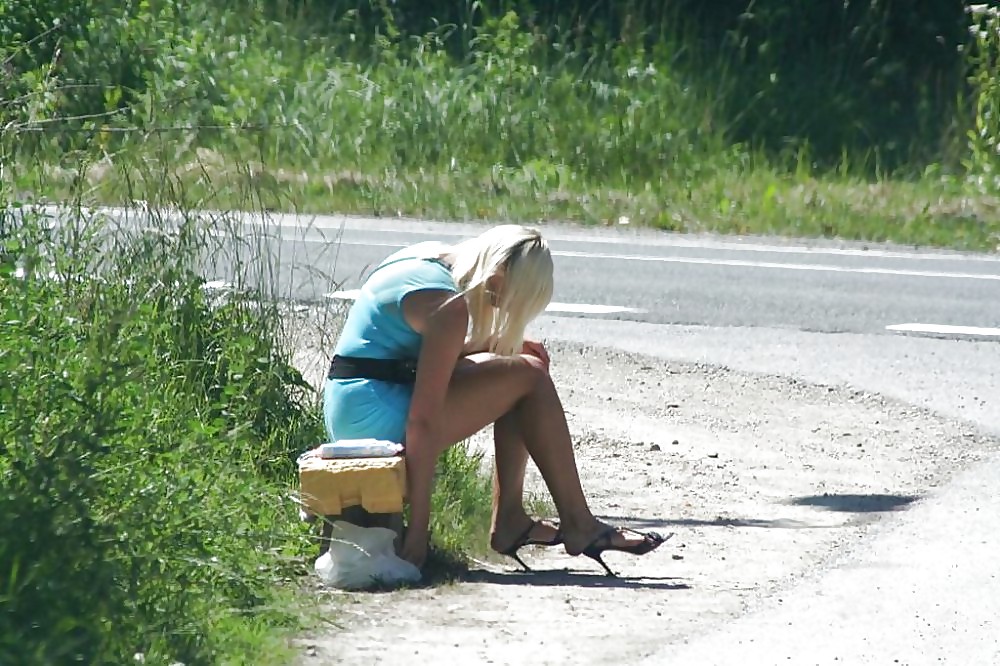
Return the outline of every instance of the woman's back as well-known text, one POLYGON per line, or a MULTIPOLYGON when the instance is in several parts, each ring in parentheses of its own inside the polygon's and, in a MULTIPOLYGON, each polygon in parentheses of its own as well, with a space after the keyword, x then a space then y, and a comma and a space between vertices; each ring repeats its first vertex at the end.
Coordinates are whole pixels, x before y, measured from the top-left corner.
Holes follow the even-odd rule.
POLYGON ((448 247, 440 243, 430 242, 406 247, 384 260, 367 279, 349 313, 335 351, 336 355, 391 359, 415 359, 419 352, 421 336, 406 323, 402 311, 402 301, 408 294, 427 289, 458 292, 449 268, 436 257, 448 247))

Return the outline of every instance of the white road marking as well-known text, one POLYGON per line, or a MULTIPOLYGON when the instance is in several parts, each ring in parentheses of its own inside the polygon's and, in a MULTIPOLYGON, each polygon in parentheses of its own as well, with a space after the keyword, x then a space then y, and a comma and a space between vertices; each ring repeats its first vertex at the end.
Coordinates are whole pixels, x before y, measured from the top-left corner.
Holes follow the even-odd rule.
POLYGON ((583 304, 560 303, 552 302, 547 306, 546 311, 551 312, 588 314, 639 313, 647 312, 646 310, 622 306, 583 304))
MULTIPOLYGON (((951 260, 1000 262, 1000 256, 942 251, 935 249, 919 252, 855 248, 811 247, 800 245, 774 245, 752 241, 744 242, 706 238, 693 238, 665 233, 658 235, 655 229, 633 234, 601 235, 584 231, 564 231, 555 228, 544 230, 548 239, 611 245, 629 244, 689 248, 699 248, 754 252, 797 254, 813 254, 925 260, 951 260)), ((433 238, 448 237, 465 238, 471 235, 468 231, 456 231, 440 228, 463 223, 445 222, 433 222, 401 217, 394 223, 387 223, 385 219, 348 216, 322 216, 308 217, 299 215, 279 214, 262 219, 259 215, 242 223, 249 225, 272 225, 302 229, 343 230, 428 236, 433 238), (401 229, 400 225, 409 224, 433 224, 435 229, 401 229)), ((473 228, 485 227, 487 223, 480 223, 473 228)))
MULTIPOLYGON (((681 234, 657 233, 655 229, 629 234, 603 234, 585 231, 563 230, 557 226, 546 230, 546 236, 551 240, 558 240, 609 245, 637 245, 769 253, 844 256, 901 259, 1000 263, 1000 255, 953 252, 937 249, 915 252, 898 250, 824 247, 812 247, 801 245, 773 245, 752 240, 744 242, 707 238, 694 238, 681 234)), ((426 236, 433 238, 449 237, 468 238, 474 229, 485 228, 487 223, 465 224, 467 231, 457 231, 452 229, 464 223, 438 222, 402 217, 390 223, 386 219, 343 215, 313 216, 286 214, 267 214, 204 210, 198 213, 208 219, 235 220, 246 226, 297 228, 305 231, 314 230, 354 231, 426 236), (432 227, 425 229, 401 229, 405 224, 432 227)), ((82 209, 83 212, 129 218, 149 214, 142 210, 117 207, 100 207, 92 209, 82 209)), ((44 205, 33 208, 50 216, 57 216, 65 207, 54 205, 44 205)), ((299 239, 308 242, 346 242, 320 239, 299 239)), ((354 243, 372 245, 401 246, 411 244, 354 243)), ((173 212, 168 209, 158 211, 168 216, 173 212)), ((158 220, 162 224, 167 220, 158 220)))
MULTIPOLYGON (((553 250, 553 256, 575 258, 705 265, 821 272, 886 275, 948 279, 1000 281, 1000 274, 929 271, 894 269, 875 267, 853 267, 822 264, 810 264, 754 261, 734 259, 717 259, 694 257, 618 254, 553 250)), ((337 241, 342 245, 401 248, 408 244, 371 241, 350 241, 341 239, 337 241)), ((317 239, 300 239, 304 242, 321 242, 317 239)))
POLYGON ((598 259, 610 259, 626 261, 639 261, 707 265, 733 266, 740 267, 825 272, 871 274, 957 279, 968 279, 1000 281, 1000 274, 986 274, 906 270, 870 267, 845 267, 821 264, 803 264, 768 262, 760 262, 730 259, 713 259, 690 257, 673 257, 638 255, 623 255, 559 251, 554 251, 552 255, 571 257, 598 259))
MULTIPOLYGON (((549 312, 583 314, 605 314, 628 313, 643 313, 647 310, 622 306, 587 304, 578 304, 551 302, 545 310, 549 312)), ((359 296, 360 289, 336 291, 325 295, 326 298, 336 300, 354 300, 359 296)))
MULTIPOLYGON (((960 260, 966 263, 979 262, 1000 263, 1000 256, 938 252, 914 253, 846 248, 820 248, 742 243, 647 234, 628 236, 606 237, 598 235, 579 236, 554 229, 549 239, 610 245, 644 245, 652 247, 678 247, 766 253, 795 253, 807 255, 831 255, 922 260, 960 260)), ((298 237, 297 242, 396 248, 405 247, 413 242, 352 241, 342 238, 343 231, 383 231, 404 235, 467 237, 470 233, 443 229, 448 223, 431 223, 408 219, 411 224, 424 224, 434 229, 401 229, 383 220, 342 216, 310 217, 282 214, 270 215, 213 213, 237 221, 246 226, 294 228, 309 231, 338 230, 337 239, 298 237)), ((790 263, 675 256, 663 256, 553 250, 555 256, 578 258, 652 262, 765 269, 935 278, 940 279, 1000 281, 1000 273, 977 273, 896 269, 877 267, 853 267, 822 264, 790 263)), ((100 210, 106 214, 128 215, 141 213, 122 209, 106 208, 100 210)), ((212 211, 202 211, 202 215, 213 216, 212 211)), ((280 232, 274 238, 280 240, 280 232)))
POLYGON ((893 331, 938 334, 953 335, 961 335, 991 337, 1000 337, 1000 328, 978 327, 950 325, 925 324, 917 323, 907 323, 886 326, 887 330, 893 331))

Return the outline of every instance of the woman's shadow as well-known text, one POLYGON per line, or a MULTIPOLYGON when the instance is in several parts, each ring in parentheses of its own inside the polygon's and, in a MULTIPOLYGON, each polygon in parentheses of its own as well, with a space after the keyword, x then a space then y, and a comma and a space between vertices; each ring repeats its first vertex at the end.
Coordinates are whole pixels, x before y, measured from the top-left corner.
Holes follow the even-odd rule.
POLYGON ((676 590, 690 589, 690 585, 675 577, 639 576, 611 576, 601 573, 587 573, 566 569, 547 569, 528 571, 499 572, 482 569, 469 569, 458 578, 463 582, 474 582, 501 585, 520 585, 560 587, 605 588, 676 590))

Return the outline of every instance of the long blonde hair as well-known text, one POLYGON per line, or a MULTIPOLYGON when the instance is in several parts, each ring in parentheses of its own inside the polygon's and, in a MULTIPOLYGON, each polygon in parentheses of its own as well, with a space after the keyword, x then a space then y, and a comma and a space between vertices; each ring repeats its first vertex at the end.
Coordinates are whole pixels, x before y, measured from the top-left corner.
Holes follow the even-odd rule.
POLYGON ((520 352, 526 327, 550 302, 553 291, 553 263, 548 245, 538 230, 518 225, 500 225, 455 246, 450 253, 452 260, 452 273, 459 288, 467 300, 471 323, 466 342, 474 348, 486 348, 498 354, 511 355, 520 352), (486 281, 499 273, 504 273, 504 285, 495 308, 486 281))

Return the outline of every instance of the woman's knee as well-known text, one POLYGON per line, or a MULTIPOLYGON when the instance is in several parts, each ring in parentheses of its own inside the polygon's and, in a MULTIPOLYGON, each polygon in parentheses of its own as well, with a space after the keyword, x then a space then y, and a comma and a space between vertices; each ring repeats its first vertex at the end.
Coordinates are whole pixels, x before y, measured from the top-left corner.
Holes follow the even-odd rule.
POLYGON ((543 387, 551 384, 551 379, 547 364, 541 359, 533 355, 527 354, 520 354, 519 357, 522 363, 523 371, 527 380, 533 388, 543 387))

